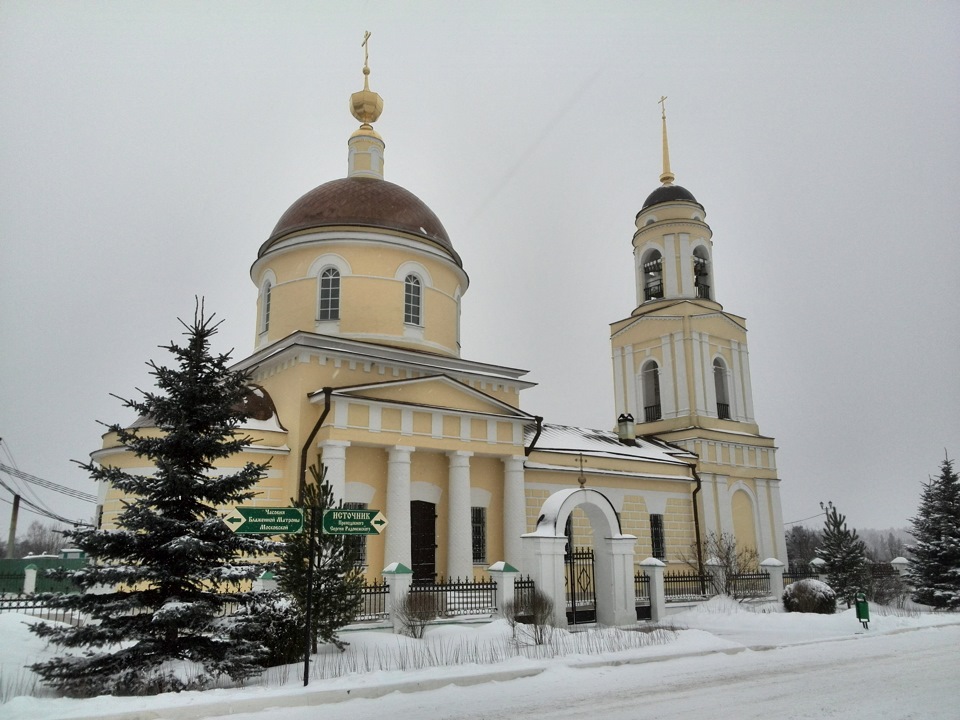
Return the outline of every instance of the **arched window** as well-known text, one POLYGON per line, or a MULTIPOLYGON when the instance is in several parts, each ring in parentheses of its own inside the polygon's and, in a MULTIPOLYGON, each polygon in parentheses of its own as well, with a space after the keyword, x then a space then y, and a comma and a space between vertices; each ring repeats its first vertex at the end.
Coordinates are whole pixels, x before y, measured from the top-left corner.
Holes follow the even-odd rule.
POLYGON ((404 283, 404 323, 414 325, 422 325, 422 285, 420 279, 415 275, 411 274, 406 276, 404 283))
POLYGON ((341 278, 339 270, 333 267, 328 267, 321 272, 319 282, 318 320, 324 321, 339 320, 340 316, 340 284, 341 278))
POLYGON ((263 284, 261 295, 261 325, 260 330, 264 333, 269 330, 271 307, 272 291, 273 283, 269 280, 263 284))
POLYGON ((703 299, 711 299, 711 282, 708 256, 706 251, 702 246, 698 246, 694 251, 693 258, 694 284, 696 288, 697 297, 703 299))
POLYGON ((642 262, 642 268, 644 295, 645 301, 664 297, 664 293, 662 277, 662 257, 660 252, 654 249, 647 252, 644 256, 642 262))
POLYGON ((721 419, 731 419, 730 411, 729 396, 727 384, 727 369, 721 358, 716 358, 713 363, 714 378, 717 403, 717 416, 721 419))
POLYGON ((642 376, 642 383, 644 418, 645 423, 660 420, 662 416, 661 405, 659 375, 659 369, 657 363, 651 360, 644 365, 641 372, 642 376))

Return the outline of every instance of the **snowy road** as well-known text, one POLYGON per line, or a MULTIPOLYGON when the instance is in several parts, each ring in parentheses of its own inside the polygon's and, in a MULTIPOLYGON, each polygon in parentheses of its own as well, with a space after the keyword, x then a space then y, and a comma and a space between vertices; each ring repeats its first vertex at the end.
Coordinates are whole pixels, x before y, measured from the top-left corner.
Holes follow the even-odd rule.
POLYGON ((452 687, 412 694, 395 693, 375 700, 360 699, 319 707, 290 707, 249 714, 231 713, 231 720, 314 720, 319 716, 348 720, 379 718, 394 720, 472 720, 640 720, 646 718, 735 718, 739 720, 778 718, 833 718, 873 720, 921 718, 928 720, 960 718, 960 625, 872 637, 868 634, 853 639, 765 650, 672 659, 653 663, 588 669, 552 667, 537 677, 469 687, 452 687))

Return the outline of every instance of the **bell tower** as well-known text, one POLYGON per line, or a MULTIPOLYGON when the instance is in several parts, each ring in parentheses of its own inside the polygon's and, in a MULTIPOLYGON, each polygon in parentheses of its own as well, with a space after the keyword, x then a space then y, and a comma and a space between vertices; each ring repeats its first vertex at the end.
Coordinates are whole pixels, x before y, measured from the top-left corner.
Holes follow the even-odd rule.
POLYGON ((756 548, 761 558, 786 559, 773 438, 761 435, 754 414, 745 318, 726 312, 718 300, 712 231, 705 221, 706 211, 690 191, 676 184, 670 164, 664 97, 660 99, 661 108, 663 167, 659 186, 647 197, 637 215, 633 244, 637 303, 630 316, 610 325, 616 414, 634 417, 637 435, 653 435, 698 454, 701 482, 702 522, 706 533, 734 533, 742 544, 756 548))

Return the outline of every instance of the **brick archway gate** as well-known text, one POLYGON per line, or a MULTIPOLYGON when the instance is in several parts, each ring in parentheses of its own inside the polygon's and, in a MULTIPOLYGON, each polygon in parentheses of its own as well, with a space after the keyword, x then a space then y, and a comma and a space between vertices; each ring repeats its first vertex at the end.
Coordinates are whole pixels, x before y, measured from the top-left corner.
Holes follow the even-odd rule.
POLYGON ((595 558, 594 585, 596 597, 596 618, 600 625, 615 626, 636 623, 633 574, 635 536, 622 534, 616 512, 611 502, 603 493, 590 487, 557 491, 543 503, 535 531, 522 536, 525 568, 533 578, 537 587, 551 597, 554 607, 554 622, 561 627, 567 626, 564 556, 567 539, 564 529, 571 512, 578 507, 583 510, 593 528, 595 558))

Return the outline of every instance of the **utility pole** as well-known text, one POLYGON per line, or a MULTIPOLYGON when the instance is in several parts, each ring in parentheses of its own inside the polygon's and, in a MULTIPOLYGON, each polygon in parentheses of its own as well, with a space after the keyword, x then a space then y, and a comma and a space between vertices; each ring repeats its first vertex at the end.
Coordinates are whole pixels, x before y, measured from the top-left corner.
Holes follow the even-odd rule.
POLYGON ((20 495, 15 494, 13 499, 11 519, 7 545, 6 556, 7 559, 14 559, 14 549, 16 538, 16 533, 20 500, 20 495))

